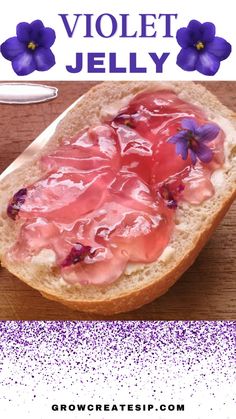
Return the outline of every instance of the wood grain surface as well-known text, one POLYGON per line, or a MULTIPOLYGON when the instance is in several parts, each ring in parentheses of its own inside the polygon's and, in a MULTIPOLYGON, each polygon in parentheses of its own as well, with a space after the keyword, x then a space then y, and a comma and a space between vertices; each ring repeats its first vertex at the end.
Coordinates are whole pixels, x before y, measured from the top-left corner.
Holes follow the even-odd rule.
MULTIPOLYGON (((93 320, 97 319, 150 320, 168 320, 235 319, 236 309, 236 202, 230 210, 194 264, 167 294, 150 304, 136 311, 107 318, 75 312, 59 304, 47 300, 38 293, 7 272, 4 268, 0 268, 0 320, 93 320)), ((75 100, 96 83, 92 82, 55 82, 53 85, 59 88, 59 95, 56 100, 42 104, 28 105, 0 105, 0 171, 1 173, 44 129, 75 100)), ((207 82, 203 84, 210 90, 227 106, 236 112, 236 82, 207 82)), ((52 85, 52 81, 43 83, 52 85)))

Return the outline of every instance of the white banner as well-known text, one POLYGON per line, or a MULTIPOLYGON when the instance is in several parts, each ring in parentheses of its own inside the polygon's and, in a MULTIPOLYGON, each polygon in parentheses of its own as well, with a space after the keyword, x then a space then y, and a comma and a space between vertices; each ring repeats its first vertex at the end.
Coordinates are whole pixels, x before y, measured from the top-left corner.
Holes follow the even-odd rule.
MULTIPOLYGON (((27 75, 18 75, 12 68, 15 57, 11 57, 11 52, 7 43, 5 54, 9 57, 4 59, 4 47, 2 47, 2 55, 0 59, 0 80, 134 80, 138 79, 149 80, 235 80, 235 46, 236 42, 233 4, 232 0, 224 0, 224 2, 208 2, 204 0, 193 2, 186 0, 173 1, 169 0, 158 1, 154 0, 132 0, 107 2, 107 0, 93 1, 55 0, 36 2, 29 0, 14 1, 5 2, 0 15, 1 39, 1 45, 10 38, 16 37, 16 28, 19 23, 24 22, 30 23, 36 20, 41 20, 45 27, 50 27, 55 31, 56 37, 55 41, 50 48, 56 62, 49 70, 43 71, 35 69, 27 75), (214 51, 220 64, 214 75, 207 75, 198 70, 186 71, 176 64, 177 57, 182 48, 177 41, 176 36, 177 31, 181 28, 187 27, 191 20, 196 20, 201 23, 209 22, 215 25, 216 31, 216 37, 222 38, 232 46, 232 51, 225 60, 221 51, 214 51)), ((195 56, 202 54, 204 48, 209 49, 209 42, 203 43, 201 39, 193 40, 193 47, 195 56)), ((26 39, 26 53, 39 54, 37 39, 26 39)), ((210 57, 206 56, 205 61, 210 57)))

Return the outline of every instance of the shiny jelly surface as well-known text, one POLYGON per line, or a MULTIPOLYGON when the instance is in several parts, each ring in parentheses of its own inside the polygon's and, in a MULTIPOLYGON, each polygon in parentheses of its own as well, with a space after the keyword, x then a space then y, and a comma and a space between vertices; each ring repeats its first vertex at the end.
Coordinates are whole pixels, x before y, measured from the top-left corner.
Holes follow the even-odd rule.
POLYGON ((55 151, 42 157, 40 163, 45 176, 32 185, 27 186, 27 193, 19 205, 14 208, 14 219, 22 224, 18 240, 10 252, 10 256, 18 260, 26 259, 38 254, 44 249, 49 249, 55 252, 57 264, 65 281, 72 284, 107 284, 116 280, 124 271, 128 262, 150 263, 156 260, 167 246, 174 228, 175 211, 180 200, 186 200, 193 204, 199 204, 214 194, 214 189, 210 179, 212 172, 224 163, 223 143, 225 138, 222 131, 209 145, 213 152, 213 160, 208 164, 204 164, 199 161, 193 166, 189 157, 186 161, 176 154, 175 146, 167 142, 168 138, 176 134, 180 128, 182 119, 188 117, 194 118, 200 123, 206 123, 206 118, 200 109, 182 100, 170 91, 151 92, 136 95, 126 108, 120 109, 114 119, 105 121, 99 125, 84 130, 72 138, 63 140, 55 151))

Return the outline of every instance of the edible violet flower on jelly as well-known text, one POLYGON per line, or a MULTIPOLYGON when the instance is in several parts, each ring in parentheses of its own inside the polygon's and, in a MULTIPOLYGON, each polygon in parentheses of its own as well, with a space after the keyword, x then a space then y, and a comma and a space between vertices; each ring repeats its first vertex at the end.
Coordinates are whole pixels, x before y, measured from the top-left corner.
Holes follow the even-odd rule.
POLYGON ((220 127, 216 124, 212 123, 208 123, 199 125, 195 119, 191 118, 184 118, 181 122, 181 128, 177 134, 173 136, 168 139, 168 143, 175 144, 176 148, 176 154, 181 156, 183 160, 187 160, 189 154, 194 166, 196 164, 197 158, 204 163, 209 163, 213 157, 213 153, 207 144, 212 141, 216 138, 220 131, 220 127))
POLYGON ((159 192, 160 196, 163 198, 166 203, 166 206, 170 209, 177 209, 178 205, 178 199, 185 188, 185 186, 181 183, 174 189, 176 190, 171 190, 171 189, 168 184, 164 184, 160 187, 159 192))
POLYGON ((1 52, 4 58, 12 62, 12 66, 15 73, 20 76, 24 76, 29 74, 36 70, 39 71, 46 71, 55 65, 55 57, 50 48, 54 43, 56 38, 55 31, 51 28, 45 27, 41 20, 36 20, 31 23, 22 22, 17 25, 16 32, 16 36, 8 39, 1 45, 1 52))
POLYGON ((84 261, 85 257, 88 256, 92 257, 94 255, 94 251, 93 253, 92 250, 91 246, 86 246, 80 243, 76 243, 72 248, 70 252, 64 261, 62 262, 61 267, 64 268, 78 263, 84 261))
POLYGON ((224 39, 220 37, 215 36, 216 29, 214 24, 210 22, 201 23, 196 20, 191 20, 187 27, 183 27, 178 30, 176 35, 177 41, 182 48, 177 57, 177 65, 186 71, 192 71, 196 70, 201 73, 208 76, 213 76, 218 71, 221 61, 227 59, 231 52, 231 44, 224 39))

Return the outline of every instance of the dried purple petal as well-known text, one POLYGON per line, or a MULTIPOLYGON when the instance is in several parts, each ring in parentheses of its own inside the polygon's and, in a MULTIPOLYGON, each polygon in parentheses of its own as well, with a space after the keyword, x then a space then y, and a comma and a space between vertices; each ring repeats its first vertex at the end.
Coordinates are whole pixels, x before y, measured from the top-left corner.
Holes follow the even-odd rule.
POLYGON ((170 200, 168 200, 167 203, 167 207, 170 209, 177 209, 178 205, 176 200, 174 199, 170 200))
POLYGON ((161 196, 164 200, 166 202, 166 206, 171 209, 176 209, 177 207, 177 202, 172 192, 170 191, 169 186, 164 184, 165 185, 162 185, 159 191, 159 192, 161 196))
POLYGON ((80 243, 76 243, 72 248, 69 254, 66 258, 61 264, 61 266, 62 268, 70 266, 78 263, 83 261, 84 260, 86 256, 94 256, 94 252, 91 252, 92 247, 90 246, 84 246, 84 245, 80 243))
POLYGON ((166 184, 164 184, 160 187, 159 192, 159 193, 164 200, 166 204, 166 206, 170 209, 177 209, 178 205, 178 201, 177 200, 179 196, 183 191, 185 188, 185 187, 181 182, 179 185, 172 190, 170 189, 170 185, 166 184))
POLYGON ((22 188, 14 195, 7 208, 7 215, 14 220, 16 220, 16 218, 20 210, 22 205, 24 204, 27 194, 27 190, 26 188, 22 188))

